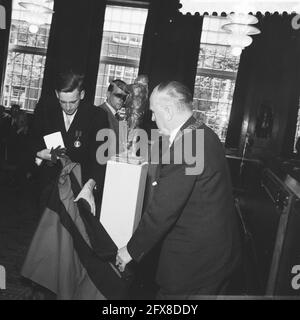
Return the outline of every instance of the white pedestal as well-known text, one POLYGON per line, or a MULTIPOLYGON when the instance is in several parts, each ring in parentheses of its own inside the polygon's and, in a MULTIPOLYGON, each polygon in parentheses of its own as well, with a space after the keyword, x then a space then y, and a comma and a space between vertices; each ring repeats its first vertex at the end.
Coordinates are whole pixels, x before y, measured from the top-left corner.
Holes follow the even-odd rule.
POLYGON ((119 249, 120 248, 126 246, 137 226, 141 218, 143 201, 147 174, 148 167, 148 163, 138 164, 131 164, 109 160, 107 163, 106 173, 101 210, 100 217, 100 221, 119 249))

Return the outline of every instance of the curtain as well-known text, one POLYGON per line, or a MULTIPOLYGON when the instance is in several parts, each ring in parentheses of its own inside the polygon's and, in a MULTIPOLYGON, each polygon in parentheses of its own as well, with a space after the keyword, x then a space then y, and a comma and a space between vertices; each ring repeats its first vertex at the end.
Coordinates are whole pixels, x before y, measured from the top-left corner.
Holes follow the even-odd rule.
POLYGON ((54 5, 54 13, 51 26, 44 77, 42 96, 54 95, 53 84, 54 74, 56 70, 68 68, 74 68, 86 74, 85 75, 86 99, 93 101, 95 92, 100 55, 102 37, 106 2, 105 0, 55 0, 54 5))
POLYGON ((261 34, 253 36, 253 43, 242 52, 236 83, 230 120, 226 142, 226 147, 240 147, 241 151, 247 134, 249 134, 260 143, 261 147, 260 153, 273 155, 285 153, 292 148, 296 125, 299 94, 300 55, 300 35, 298 31, 293 29, 291 21, 293 16, 285 13, 279 15, 278 13, 272 14, 267 13, 263 16, 258 14, 259 22, 257 26, 261 31, 261 34), (268 108, 272 117, 270 135, 264 138, 258 137, 257 130, 260 113, 263 108, 268 108))
POLYGON ((9 34, 11 22, 12 5, 12 1, 8 0, 0 0, 1 12, 2 13, 0 17, 1 20, 3 18, 3 14, 5 14, 5 24, 2 20, 1 22, 0 33, 0 75, 1 83, 3 86, 5 72, 7 53, 8 48, 9 34))
MULTIPOLYGON (((190 15, 182 15, 179 11, 180 5, 178 0, 152 0, 150 3, 144 34, 140 61, 139 74, 146 74, 149 78, 149 93, 153 90, 155 86, 164 81, 171 80, 176 80, 181 82, 188 86, 193 94, 200 46, 200 41, 202 29, 203 17, 198 14, 194 16, 190 15)), ((151 120, 151 113, 148 109, 145 114, 143 128, 148 131, 157 126, 151 120)))
POLYGON ((150 4, 144 35, 140 63, 139 74, 147 74, 149 78, 149 88, 151 90, 162 81, 171 80, 181 81, 189 87, 192 92, 194 91, 194 85, 197 67, 203 18, 199 15, 192 16, 190 15, 182 15, 179 11, 180 6, 178 0, 152 0, 150 4))
MULTIPOLYGON (((248 90, 251 85, 251 79, 255 83, 255 78, 253 77, 255 65, 259 58, 260 45, 259 42, 261 35, 251 37, 253 38, 253 43, 249 46, 244 49, 241 55, 235 86, 233 98, 232 106, 228 128, 226 138, 226 147, 231 148, 237 148, 239 144, 240 140, 240 136, 242 128, 242 124, 244 116, 246 99, 248 90)), ((261 30, 261 21, 255 26, 261 30)))

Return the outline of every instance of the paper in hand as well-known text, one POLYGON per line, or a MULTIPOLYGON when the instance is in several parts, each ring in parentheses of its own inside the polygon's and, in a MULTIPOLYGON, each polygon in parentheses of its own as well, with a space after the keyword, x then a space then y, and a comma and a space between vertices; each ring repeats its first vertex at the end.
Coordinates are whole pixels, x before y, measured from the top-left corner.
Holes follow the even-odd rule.
POLYGON ((44 139, 47 149, 54 149, 60 146, 61 148, 65 148, 64 142, 60 131, 58 132, 57 132, 44 136, 44 139))

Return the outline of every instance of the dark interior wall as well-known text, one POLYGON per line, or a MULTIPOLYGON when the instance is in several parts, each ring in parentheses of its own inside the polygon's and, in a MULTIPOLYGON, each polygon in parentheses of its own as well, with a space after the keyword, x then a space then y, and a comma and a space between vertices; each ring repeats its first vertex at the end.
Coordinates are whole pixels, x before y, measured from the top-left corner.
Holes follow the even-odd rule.
POLYGON ((300 83, 299 79, 300 71, 300 32, 293 29, 291 23, 292 16, 275 14, 271 15, 266 14, 264 17, 260 16, 260 21, 258 27, 262 32, 260 35, 253 36, 254 40, 253 44, 248 48, 244 50, 241 60, 239 71, 240 75, 238 73, 237 85, 232 110, 232 116, 231 131, 227 140, 227 146, 232 147, 237 146, 242 153, 247 133, 253 138, 253 145, 251 151, 252 155, 258 157, 267 158, 282 154, 287 155, 291 154, 295 134, 297 115, 300 83), (272 111, 272 119, 273 127, 269 137, 263 138, 257 135, 257 127, 259 120, 261 109, 265 106, 272 111))
POLYGON ((42 97, 53 93, 53 78, 55 70, 70 67, 78 69, 86 74, 86 96, 93 101, 95 92, 97 75, 99 63, 106 1, 102 0, 55 0, 54 5, 54 12, 50 33, 46 64, 43 84, 42 97))

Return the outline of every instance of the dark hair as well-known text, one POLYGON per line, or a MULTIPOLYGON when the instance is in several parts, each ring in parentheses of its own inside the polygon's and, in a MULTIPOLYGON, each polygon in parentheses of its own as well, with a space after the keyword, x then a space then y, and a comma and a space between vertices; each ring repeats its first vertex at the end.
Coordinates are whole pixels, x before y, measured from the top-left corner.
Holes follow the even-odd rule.
POLYGON ((28 118, 27 114, 24 110, 20 110, 20 112, 18 114, 17 119, 17 123, 19 127, 22 124, 27 126, 28 124, 28 118))
POLYGON ((127 93, 128 89, 127 91, 127 84, 123 81, 120 79, 116 79, 112 81, 111 81, 109 86, 108 88, 108 92, 112 92, 114 87, 114 84, 120 89, 127 93))
POLYGON ((63 71, 57 73, 55 80, 55 89, 60 92, 71 92, 77 89, 81 92, 83 90, 84 74, 80 72, 71 69, 63 71))
POLYGON ((16 104, 12 104, 11 107, 11 109, 16 109, 20 110, 21 109, 20 105, 16 104))
POLYGON ((181 83, 177 81, 168 81, 160 83, 157 87, 157 92, 166 91, 166 94, 176 101, 178 102, 179 106, 189 107, 187 108, 191 109, 192 109, 192 107, 193 97, 191 92, 188 87, 181 83))

